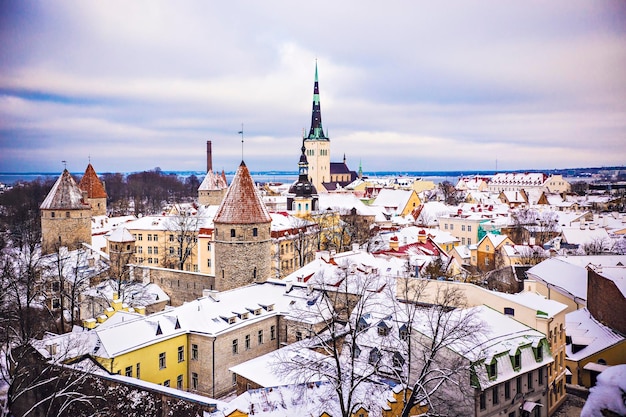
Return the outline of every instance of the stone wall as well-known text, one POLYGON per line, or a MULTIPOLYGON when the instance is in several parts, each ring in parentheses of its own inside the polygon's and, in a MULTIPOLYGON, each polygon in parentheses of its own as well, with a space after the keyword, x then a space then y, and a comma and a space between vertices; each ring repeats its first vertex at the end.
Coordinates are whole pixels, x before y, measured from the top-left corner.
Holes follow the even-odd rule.
POLYGON ((256 282, 264 282, 271 274, 271 247, 270 224, 233 225, 215 225, 215 277, 216 289, 220 291, 236 288, 256 282), (253 232, 255 228, 257 232, 255 237, 253 232))
POLYGON ((94 216, 105 216, 107 213, 107 205, 106 198, 104 197, 102 198, 89 198, 87 199, 92 208, 91 211, 91 215, 94 216))
POLYGON ((78 248, 82 242, 91 244, 91 212, 88 208, 79 210, 41 210, 42 250, 42 254, 54 253, 57 247, 65 246, 72 250, 78 248))
POLYGON ((170 304, 173 306, 180 306, 185 302, 192 301, 203 296, 203 289, 214 289, 215 285, 215 279, 212 275, 162 268, 132 265, 131 279, 146 282, 150 282, 159 285, 170 298, 170 304))
POLYGON ((220 190, 198 190, 198 201, 200 205, 220 205, 226 193, 227 189, 227 188, 220 190))

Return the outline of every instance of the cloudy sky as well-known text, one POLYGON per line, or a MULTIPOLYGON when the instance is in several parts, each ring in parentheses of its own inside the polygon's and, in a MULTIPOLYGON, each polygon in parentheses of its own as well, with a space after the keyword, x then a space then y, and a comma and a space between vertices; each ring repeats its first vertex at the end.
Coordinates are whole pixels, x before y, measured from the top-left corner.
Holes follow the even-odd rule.
POLYGON ((237 133, 244 123, 244 159, 251 170, 296 170, 303 129, 310 127, 315 61, 318 65, 323 125, 331 139, 331 160, 340 161, 345 153, 350 168, 370 171, 493 170, 543 169, 626 164, 626 2, 622 0, 502 1, 249 1, 0 1, 0 172, 61 171, 65 160, 70 171, 81 172, 90 160, 98 172, 146 170, 159 166, 164 170, 204 170, 206 140, 212 140, 214 168, 233 171, 241 160, 241 138, 237 133))

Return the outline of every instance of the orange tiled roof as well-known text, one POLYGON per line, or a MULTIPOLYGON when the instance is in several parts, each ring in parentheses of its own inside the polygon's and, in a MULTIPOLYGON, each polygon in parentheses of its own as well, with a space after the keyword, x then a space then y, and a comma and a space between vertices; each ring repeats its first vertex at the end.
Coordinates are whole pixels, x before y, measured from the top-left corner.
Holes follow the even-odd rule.
POLYGON ((106 198, 107 196, 106 192, 102 183, 98 177, 92 165, 91 166, 90 162, 79 184, 80 189, 87 192, 88 198, 106 198))
POLYGON ((271 223, 271 218, 267 209, 257 192, 255 186, 248 169, 243 161, 242 161, 238 169, 214 218, 214 223, 239 224, 271 223))

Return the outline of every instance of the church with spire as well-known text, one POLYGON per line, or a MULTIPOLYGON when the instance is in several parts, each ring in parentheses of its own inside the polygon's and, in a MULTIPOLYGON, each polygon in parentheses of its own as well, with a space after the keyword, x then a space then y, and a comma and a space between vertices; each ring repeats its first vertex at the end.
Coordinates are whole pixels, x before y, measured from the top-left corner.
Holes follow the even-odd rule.
POLYGON ((346 163, 346 157, 344 153, 343 162, 331 162, 330 155, 330 139, 324 131, 322 123, 320 100, 319 85, 317 62, 316 61, 315 72, 311 126, 308 135, 305 135, 303 139, 305 154, 308 161, 308 169, 311 182, 318 192, 328 192, 335 191, 344 187, 354 181, 357 177, 357 173, 349 169, 346 163))

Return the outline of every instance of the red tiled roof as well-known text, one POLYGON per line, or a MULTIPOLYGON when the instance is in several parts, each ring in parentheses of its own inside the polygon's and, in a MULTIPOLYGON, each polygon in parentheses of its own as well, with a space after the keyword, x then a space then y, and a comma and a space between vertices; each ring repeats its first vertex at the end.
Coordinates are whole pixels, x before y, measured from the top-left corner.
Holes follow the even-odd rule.
POLYGON ((254 182, 251 177, 248 169, 243 161, 242 161, 238 169, 214 218, 214 223, 239 224, 271 223, 271 218, 267 209, 257 192, 254 182))
POLYGON ((79 184, 80 189, 87 192, 89 198, 106 198, 107 196, 106 192, 102 183, 98 177, 92 165, 89 163, 87 168, 79 184))

